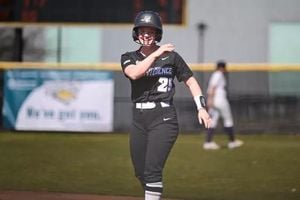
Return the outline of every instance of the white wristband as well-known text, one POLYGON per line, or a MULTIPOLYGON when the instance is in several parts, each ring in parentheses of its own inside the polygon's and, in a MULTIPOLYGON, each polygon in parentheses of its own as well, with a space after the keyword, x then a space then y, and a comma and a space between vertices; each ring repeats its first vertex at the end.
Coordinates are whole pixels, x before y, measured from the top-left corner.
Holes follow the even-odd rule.
POLYGON ((197 107, 197 110, 204 109, 206 109, 206 102, 205 97, 201 95, 198 95, 194 97, 194 101, 197 107))

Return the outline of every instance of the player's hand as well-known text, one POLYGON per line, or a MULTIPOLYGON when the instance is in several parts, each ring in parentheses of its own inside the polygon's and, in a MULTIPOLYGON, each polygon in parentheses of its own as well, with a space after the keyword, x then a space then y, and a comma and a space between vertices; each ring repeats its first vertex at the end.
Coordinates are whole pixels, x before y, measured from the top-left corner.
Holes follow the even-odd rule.
POLYGON ((175 48, 176 47, 172 44, 163 44, 165 45, 161 45, 153 54, 156 58, 160 56, 165 52, 170 52, 174 50, 175 48))
POLYGON ((207 109, 202 108, 204 109, 199 109, 198 114, 198 119, 200 124, 205 123, 203 124, 205 128, 210 128, 211 126, 211 119, 209 115, 206 110, 207 109))

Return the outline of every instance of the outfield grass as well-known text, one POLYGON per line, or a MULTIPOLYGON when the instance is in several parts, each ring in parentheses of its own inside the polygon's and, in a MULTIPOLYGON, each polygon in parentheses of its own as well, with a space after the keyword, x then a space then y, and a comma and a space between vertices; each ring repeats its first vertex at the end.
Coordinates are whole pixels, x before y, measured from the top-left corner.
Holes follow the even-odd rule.
MULTIPOLYGON (((164 190, 164 196, 170 198, 177 198, 189 200, 280 200, 300 200, 300 135, 274 135, 270 134, 258 135, 241 135, 238 137, 245 141, 245 145, 239 149, 229 150, 225 147, 227 141, 225 136, 219 134, 215 140, 225 146, 221 150, 210 152, 202 150, 203 135, 190 134, 186 135, 181 134, 178 139, 170 156, 165 169, 164 190)), ((48 133, 0 133, 0 190, 19 190, 69 192, 112 195, 143 196, 143 193, 137 181, 134 177, 128 151, 128 134, 70 134, 48 133)))

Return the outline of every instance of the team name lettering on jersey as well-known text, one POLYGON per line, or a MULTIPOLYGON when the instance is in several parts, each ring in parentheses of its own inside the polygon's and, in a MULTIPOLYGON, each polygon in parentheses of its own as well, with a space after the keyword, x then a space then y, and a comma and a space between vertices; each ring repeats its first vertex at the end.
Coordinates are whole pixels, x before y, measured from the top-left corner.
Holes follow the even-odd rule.
POLYGON ((146 76, 163 76, 161 75, 165 76, 163 75, 171 76, 172 74, 172 67, 153 67, 155 68, 151 68, 146 72, 146 76))

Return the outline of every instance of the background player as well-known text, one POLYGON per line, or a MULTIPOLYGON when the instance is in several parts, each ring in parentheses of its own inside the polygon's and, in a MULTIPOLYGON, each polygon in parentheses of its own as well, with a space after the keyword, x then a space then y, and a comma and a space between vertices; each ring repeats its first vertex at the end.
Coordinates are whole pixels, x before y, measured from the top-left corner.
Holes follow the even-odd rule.
POLYGON ((178 135, 178 124, 176 112, 173 102, 173 98, 175 91, 174 78, 176 77, 179 82, 183 81, 191 92, 198 109, 198 116, 199 122, 203 121, 204 125, 207 129, 210 125, 210 118, 205 108, 205 100, 203 96, 199 85, 194 77, 192 72, 180 55, 174 51, 175 47, 171 44, 157 45, 161 40, 163 32, 160 16, 156 13, 151 11, 142 11, 136 17, 132 33, 133 40, 142 46, 138 50, 125 53, 121 57, 121 63, 124 74, 130 80, 131 86, 131 97, 133 104, 133 117, 132 128, 130 134, 130 150, 132 162, 135 170, 135 174, 140 181, 145 191, 145 200, 159 200, 163 190, 162 177, 162 172, 169 153, 178 135))
POLYGON ((209 81, 207 93, 207 102, 209 113, 212 118, 211 128, 207 130, 207 134, 205 143, 203 144, 203 148, 207 150, 215 150, 221 147, 213 141, 213 134, 217 125, 220 115, 223 120, 224 130, 228 135, 229 139, 228 148, 232 149, 243 145, 243 141, 235 139, 233 125, 234 125, 230 105, 227 97, 226 84, 227 86, 226 73, 226 63, 223 61, 218 61, 216 67, 216 69, 211 76, 209 81))

